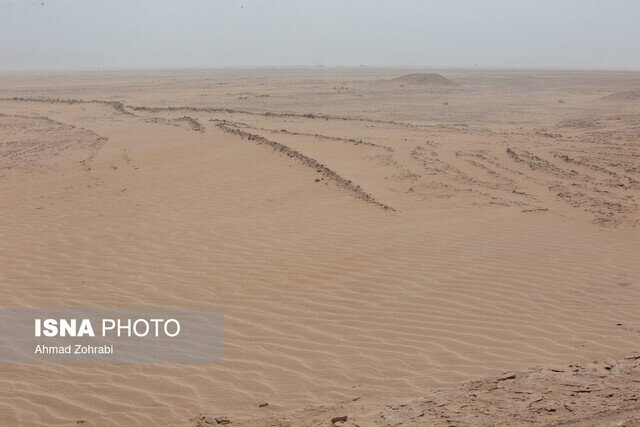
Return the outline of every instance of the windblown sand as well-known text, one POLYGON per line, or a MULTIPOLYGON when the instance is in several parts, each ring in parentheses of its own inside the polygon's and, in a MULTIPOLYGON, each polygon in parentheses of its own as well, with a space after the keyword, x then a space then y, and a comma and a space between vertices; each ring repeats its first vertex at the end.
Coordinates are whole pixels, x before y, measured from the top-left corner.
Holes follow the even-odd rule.
MULTIPOLYGON (((311 69, 3 75, 0 81, 0 294, 3 307, 217 307, 225 309, 224 363, 195 365, 0 365, 0 424, 181 424, 211 422, 330 424, 332 418, 347 415, 347 423, 420 423, 421 410, 427 423, 445 422, 445 409, 432 409, 429 402, 444 396, 456 404, 470 400, 458 422, 481 422, 469 390, 479 384, 514 384, 507 396, 527 387, 519 413, 531 409, 534 422, 568 421, 583 406, 559 385, 557 397, 530 402, 558 373, 582 381, 591 364, 619 389, 639 369, 635 359, 603 368, 603 359, 619 360, 640 350, 640 105, 632 95, 640 86, 640 73, 623 72, 437 71, 457 86, 423 87, 374 84, 408 74, 397 70, 343 70, 311 69), (519 372, 515 379, 495 380, 506 371, 519 372)), ((617 408, 634 418, 634 396, 623 395, 617 408)), ((605 397, 590 402, 606 411, 614 400, 605 397)), ((500 407, 499 394, 487 396, 490 408, 500 407)))

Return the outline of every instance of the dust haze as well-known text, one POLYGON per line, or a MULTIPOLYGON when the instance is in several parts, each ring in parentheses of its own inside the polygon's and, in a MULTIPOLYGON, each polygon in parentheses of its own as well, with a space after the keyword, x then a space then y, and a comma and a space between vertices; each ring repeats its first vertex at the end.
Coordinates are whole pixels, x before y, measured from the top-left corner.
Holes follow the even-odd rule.
POLYGON ((0 70, 34 69, 177 68, 245 66, 324 66, 423 67, 525 67, 640 69, 640 3, 628 0, 610 1, 603 0, 527 1, 492 0, 480 2, 469 0, 439 1, 341 1, 307 2, 298 0, 266 1, 197 0, 181 1, 71 0, 31 1, 1 0, 0 5, 0 70))
MULTIPOLYGON (((640 72, 637 3, 624 1, 490 2, 242 2, 4 1, 0 6, 0 302, 7 308, 222 308, 224 319, 224 360, 218 364, 0 364, 0 423, 11 425, 332 425, 637 425, 640 421, 640 72)), ((10 351, 17 343, 0 335, 1 344, 10 351)))

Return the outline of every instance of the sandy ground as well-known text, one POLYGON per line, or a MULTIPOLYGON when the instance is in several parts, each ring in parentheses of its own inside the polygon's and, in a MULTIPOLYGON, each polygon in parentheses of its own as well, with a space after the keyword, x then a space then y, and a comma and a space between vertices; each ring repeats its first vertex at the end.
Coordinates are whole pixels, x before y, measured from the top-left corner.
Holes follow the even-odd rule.
MULTIPOLYGON (((317 70, 232 70, 2 75, 0 82, 0 296, 3 307, 223 307, 225 320, 225 361, 209 365, 0 365, 0 424, 181 424, 225 421, 253 423, 325 423, 344 415, 367 424, 419 423, 420 410, 431 417, 426 396, 452 396, 456 404, 469 398, 470 381, 491 384, 536 379, 553 381, 555 373, 577 377, 604 371, 613 387, 627 387, 630 375, 637 377, 637 361, 624 358, 640 349, 640 104, 637 99, 640 73, 623 72, 435 70, 455 84, 429 85, 429 79, 391 80, 411 72, 404 70, 317 70), (601 366, 606 358, 621 361, 623 375, 601 366), (586 367, 580 371, 547 369, 571 363, 586 367), (495 381, 504 371, 519 372, 515 379, 495 381), (411 402, 405 410, 393 410, 402 402, 411 402)), ((545 421, 547 401, 522 400, 544 418, 507 419, 513 422, 545 421)), ((549 422, 569 422, 573 412, 560 400, 549 422)), ((632 419, 637 400, 618 405, 632 419)), ((460 422, 485 422, 464 409, 460 422)), ((588 404, 605 411, 611 399, 602 398, 588 404)), ((548 385, 527 383, 532 395, 548 385)))

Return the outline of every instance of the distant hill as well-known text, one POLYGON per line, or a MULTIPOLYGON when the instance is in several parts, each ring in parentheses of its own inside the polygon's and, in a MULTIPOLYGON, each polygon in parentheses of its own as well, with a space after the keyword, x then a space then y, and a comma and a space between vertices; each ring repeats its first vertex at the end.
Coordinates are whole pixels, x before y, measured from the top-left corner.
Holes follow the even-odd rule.
POLYGON ((412 73, 386 81, 386 82, 411 86, 430 86, 434 87, 451 86, 458 86, 458 84, 436 73, 412 73))

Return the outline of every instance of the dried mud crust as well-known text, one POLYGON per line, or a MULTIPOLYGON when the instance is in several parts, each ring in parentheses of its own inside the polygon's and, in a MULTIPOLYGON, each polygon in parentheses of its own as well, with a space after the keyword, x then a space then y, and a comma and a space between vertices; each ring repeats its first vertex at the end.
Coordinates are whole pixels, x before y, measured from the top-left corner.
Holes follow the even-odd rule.
POLYGON ((576 363, 561 367, 535 367, 519 372, 508 372, 498 376, 471 382, 454 389, 435 390, 422 398, 385 408, 379 415, 378 423, 385 425, 495 425, 527 425, 534 424, 553 425, 564 424, 587 425, 640 425, 640 355, 634 355, 619 361, 607 359, 603 362, 576 363))
POLYGON ((390 426, 421 425, 435 426, 562 425, 598 426, 606 425, 640 426, 640 353, 618 361, 610 359, 588 363, 577 363, 556 367, 532 367, 522 371, 506 372, 500 375, 469 382, 452 389, 435 389, 420 398, 396 404, 391 404, 379 409, 368 406, 325 406, 318 408, 308 408, 245 419, 237 419, 221 415, 202 414, 191 419, 191 425, 200 426, 223 424, 288 426, 293 425, 334 425, 351 426, 374 425, 390 426))
POLYGON ((62 123, 43 116, 32 117, 23 115, 14 115, 0 114, 0 169, 20 168, 25 169, 46 164, 63 155, 76 156, 81 160, 88 158, 103 145, 107 139, 90 130, 62 123))

